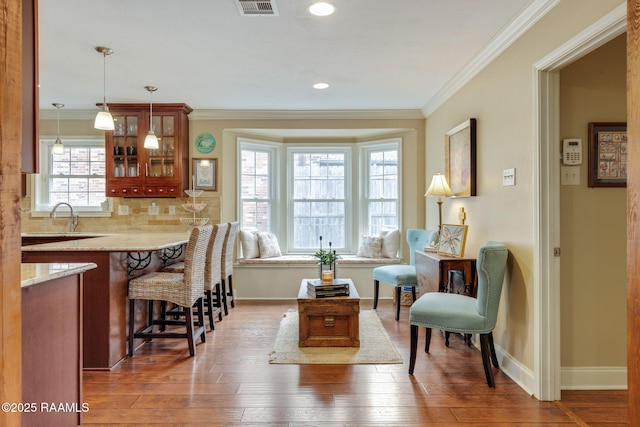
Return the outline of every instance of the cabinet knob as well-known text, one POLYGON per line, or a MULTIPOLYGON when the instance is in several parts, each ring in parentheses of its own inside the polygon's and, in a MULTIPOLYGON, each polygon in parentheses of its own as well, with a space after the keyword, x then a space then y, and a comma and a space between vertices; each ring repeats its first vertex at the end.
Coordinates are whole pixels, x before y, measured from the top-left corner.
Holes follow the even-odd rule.
POLYGON ((124 193, 127 193, 127 189, 122 189, 123 194, 124 193))

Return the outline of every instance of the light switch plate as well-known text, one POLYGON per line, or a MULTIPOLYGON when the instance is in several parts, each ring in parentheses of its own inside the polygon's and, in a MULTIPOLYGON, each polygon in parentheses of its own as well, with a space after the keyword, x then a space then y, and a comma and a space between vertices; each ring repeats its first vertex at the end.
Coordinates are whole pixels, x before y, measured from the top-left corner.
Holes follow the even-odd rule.
POLYGON ((561 185, 580 185, 580 166, 561 166, 561 185))
POLYGON ((172 205, 171 204, 168 208, 168 211, 169 215, 175 215, 176 213, 176 206, 172 205))
POLYGON ((129 206, 127 205, 120 205, 118 208, 118 214, 121 215, 129 215, 129 206))
POLYGON ((159 206, 158 206, 154 203, 148 207, 148 214, 152 216, 155 216, 159 214, 159 206))
POLYGON ((507 169, 503 170, 503 186, 515 186, 515 168, 509 168, 511 169, 507 169))

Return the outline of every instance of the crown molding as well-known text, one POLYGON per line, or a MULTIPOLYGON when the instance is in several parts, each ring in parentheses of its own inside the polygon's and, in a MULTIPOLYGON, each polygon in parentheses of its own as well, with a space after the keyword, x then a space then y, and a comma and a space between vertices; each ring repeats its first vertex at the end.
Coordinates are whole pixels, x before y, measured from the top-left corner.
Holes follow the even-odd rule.
POLYGON ((279 120, 302 119, 313 119, 318 120, 325 119, 329 120, 348 119, 425 119, 420 109, 378 110, 225 110, 205 109, 203 110, 194 110, 189 116, 189 120, 279 120))
POLYGON ((494 38, 464 67, 435 94, 421 110, 426 118, 445 102, 460 89, 503 52, 521 36, 558 4, 560 0, 533 0, 524 10, 524 11, 517 16, 494 38))
MULTIPOLYGON (((196 109, 188 115, 190 120, 280 120, 303 119, 329 120, 346 119, 369 119, 421 120, 425 118, 420 109, 376 110, 235 110, 196 109)), ((61 110, 61 120, 93 120, 98 110, 61 110)), ((47 109, 40 109, 40 119, 53 120, 57 119, 57 110, 47 109)))

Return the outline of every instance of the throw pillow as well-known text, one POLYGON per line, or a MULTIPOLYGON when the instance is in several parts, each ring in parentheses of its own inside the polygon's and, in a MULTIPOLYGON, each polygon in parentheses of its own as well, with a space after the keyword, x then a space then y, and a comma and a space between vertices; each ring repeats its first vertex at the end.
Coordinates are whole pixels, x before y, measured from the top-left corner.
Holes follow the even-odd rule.
POLYGON ((369 258, 380 258, 382 246, 382 238, 375 236, 363 236, 360 241, 357 256, 369 258))
POLYGON ((258 242, 258 237, 259 231, 251 230, 253 231, 240 230, 239 235, 243 256, 246 259, 260 258, 260 252, 258 242))
POLYGON ((396 229, 394 230, 385 230, 381 231, 380 235, 382 242, 381 256, 388 258, 396 258, 399 250, 400 238, 400 231, 396 229))
POLYGON ((270 233, 258 233, 258 243, 260 251, 260 258, 265 258, 280 257, 281 253, 278 242, 277 238, 274 234, 270 233))

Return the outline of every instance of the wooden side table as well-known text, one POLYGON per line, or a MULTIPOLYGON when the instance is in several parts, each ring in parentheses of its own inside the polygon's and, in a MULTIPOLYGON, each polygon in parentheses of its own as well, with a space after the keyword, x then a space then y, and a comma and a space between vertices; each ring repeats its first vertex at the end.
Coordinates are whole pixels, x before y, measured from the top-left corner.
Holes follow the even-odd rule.
POLYGON ((299 347, 360 347, 359 330, 359 315, 360 309, 359 305, 360 297, 351 279, 345 279, 349 284, 349 296, 344 296, 317 298, 310 296, 307 292, 307 281, 312 279, 302 279, 298 296, 299 330, 299 347))
POLYGON ((450 271, 462 272, 463 277, 461 278, 464 285, 464 295, 476 297, 477 293, 476 284, 476 258, 452 257, 439 254, 435 252, 427 252, 419 250, 415 252, 415 264, 419 291, 421 296, 427 292, 456 292, 455 284, 449 282, 450 271))
MULTIPOLYGON (((420 250, 415 252, 415 263, 419 293, 422 295, 427 292, 455 292, 476 298, 477 294, 476 259, 472 258, 452 257, 439 254, 435 252, 427 252, 420 250), (459 288, 455 282, 457 278, 462 283, 459 288)), ((471 335, 465 333, 464 340, 469 346, 471 343, 471 335)), ((445 343, 448 348, 449 340, 450 332, 445 331, 445 343)))

